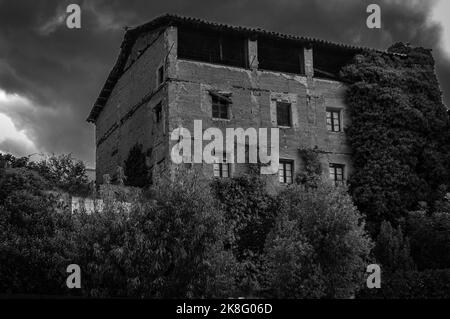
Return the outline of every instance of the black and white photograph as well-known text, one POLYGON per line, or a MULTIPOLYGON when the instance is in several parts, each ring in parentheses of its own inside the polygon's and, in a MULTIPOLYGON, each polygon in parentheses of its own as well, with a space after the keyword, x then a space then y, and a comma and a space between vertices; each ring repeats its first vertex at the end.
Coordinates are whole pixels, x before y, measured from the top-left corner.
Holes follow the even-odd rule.
POLYGON ((0 301, 27 300, 126 300, 167 301, 159 317, 275 317, 285 306, 312 299, 364 302, 397 299, 449 299, 450 291, 450 0, 250 0, 210 1, 0 0, 0 301))

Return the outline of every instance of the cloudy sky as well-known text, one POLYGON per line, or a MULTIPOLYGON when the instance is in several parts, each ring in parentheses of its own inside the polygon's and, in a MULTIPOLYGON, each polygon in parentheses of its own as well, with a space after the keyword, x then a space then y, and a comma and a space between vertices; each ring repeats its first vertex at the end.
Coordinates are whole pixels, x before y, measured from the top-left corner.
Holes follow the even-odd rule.
POLYGON ((321 38, 328 40, 383 49, 398 41, 408 42, 415 46, 422 46, 433 48, 445 103, 450 105, 450 0, 386 0, 382 1, 348 0, 212 0, 116 1, 88 0, 52 1, 0 0, 0 151, 22 156, 37 153, 71 153, 91 166, 95 166, 94 127, 85 121, 91 107, 117 57, 125 26, 136 26, 164 13, 176 13, 225 23, 255 27, 281 32, 321 38), (66 7, 73 2, 79 4, 82 11, 81 29, 67 29, 65 22, 66 7), (369 30, 366 26, 366 6, 371 3, 379 4, 382 11, 382 28, 369 30))

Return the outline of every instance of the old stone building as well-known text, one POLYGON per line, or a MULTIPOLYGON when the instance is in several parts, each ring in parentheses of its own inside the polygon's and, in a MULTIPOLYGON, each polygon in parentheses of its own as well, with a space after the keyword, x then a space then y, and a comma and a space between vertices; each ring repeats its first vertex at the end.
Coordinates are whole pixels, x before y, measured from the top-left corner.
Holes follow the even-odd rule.
MULTIPOLYGON (((280 128, 280 172, 271 177, 273 183, 290 183, 303 164, 299 149, 317 148, 320 152, 320 158, 324 174, 335 180, 346 179, 351 172, 351 151, 345 140, 344 129, 350 121, 343 99, 345 85, 337 80, 338 70, 357 53, 365 49, 327 42, 320 40, 282 34, 256 29, 231 26, 172 15, 165 15, 126 32, 118 59, 90 113, 88 120, 96 125, 96 176, 99 183, 104 174, 114 174, 117 165, 123 165, 131 147, 137 143, 142 144, 147 157, 147 164, 151 169, 171 167, 170 149, 175 142, 170 140, 170 132, 181 125, 192 131, 194 120, 202 120, 204 127, 280 128)), ((204 164, 203 168, 206 175, 226 177, 238 174, 246 168, 244 164, 204 164)))

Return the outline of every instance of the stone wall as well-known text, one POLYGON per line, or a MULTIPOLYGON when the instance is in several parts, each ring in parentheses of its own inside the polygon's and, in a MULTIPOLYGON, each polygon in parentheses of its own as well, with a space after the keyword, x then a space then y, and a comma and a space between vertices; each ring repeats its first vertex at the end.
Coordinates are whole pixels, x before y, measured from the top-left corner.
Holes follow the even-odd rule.
MULTIPOLYGON (((192 61, 177 59, 177 31, 175 27, 170 27, 164 30, 157 30, 139 38, 134 47, 127 63, 127 69, 116 85, 106 105, 96 123, 97 157, 97 183, 105 173, 113 174, 117 165, 122 165, 131 147, 137 143, 142 143, 147 154, 149 167, 161 171, 170 165, 170 149, 175 142, 171 142, 169 132, 181 125, 193 131, 193 120, 202 120, 204 129, 211 127, 271 128, 276 125, 276 101, 288 101, 292 103, 293 127, 280 129, 280 158, 295 160, 295 171, 302 169, 302 162, 298 152, 299 148, 318 148, 321 152, 321 158, 324 174, 328 174, 328 163, 332 162, 346 165, 346 176, 351 172, 351 150, 347 144, 343 132, 333 133, 326 130, 326 107, 338 108, 342 110, 344 127, 348 125, 350 120, 343 101, 344 85, 336 81, 314 78, 313 71, 312 49, 304 49, 305 76, 258 70, 257 41, 249 40, 248 45, 250 68, 246 69, 192 61), (213 120, 211 114, 211 97, 209 93, 210 89, 230 92, 233 103, 231 107, 231 118, 227 120, 213 120), (156 73, 160 65, 164 66, 166 82, 162 85, 157 87, 156 73), (154 107, 161 102, 163 116, 161 123, 156 123, 154 107)), ((246 170, 245 166, 235 164, 232 169, 236 175, 246 170)), ((203 164, 205 174, 212 176, 212 165, 203 164)), ((269 180, 278 185, 277 176, 272 176, 269 180)))

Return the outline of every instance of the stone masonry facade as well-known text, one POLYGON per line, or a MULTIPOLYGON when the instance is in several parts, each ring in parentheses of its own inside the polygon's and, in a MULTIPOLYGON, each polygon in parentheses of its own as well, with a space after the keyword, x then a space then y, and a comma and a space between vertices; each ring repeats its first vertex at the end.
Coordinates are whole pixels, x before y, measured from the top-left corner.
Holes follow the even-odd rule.
MULTIPOLYGON (((324 175, 330 175, 330 167, 336 164, 341 168, 345 180, 352 172, 350 147, 346 142, 344 131, 350 120, 344 101, 345 85, 332 76, 317 76, 322 70, 315 69, 315 56, 328 69, 319 74, 331 74, 334 67, 328 67, 329 58, 341 54, 354 54, 358 49, 312 39, 296 38, 245 28, 224 26, 198 20, 168 15, 133 30, 125 38, 119 58, 88 118, 96 126, 96 179, 99 184, 104 174, 114 174, 117 166, 123 166, 130 150, 137 143, 142 144, 147 157, 147 166, 153 170, 163 170, 171 167, 170 150, 176 142, 169 139, 172 130, 181 126, 193 131, 194 120, 203 120, 203 130, 209 127, 258 128, 280 127, 280 160, 286 160, 292 163, 292 175, 301 170, 303 165, 299 150, 316 148, 319 152, 324 175), (220 63, 207 61, 204 56, 186 58, 184 53, 180 56, 180 43, 186 47, 186 40, 180 42, 180 30, 187 29, 201 36, 203 32, 214 35, 209 38, 214 45, 215 38, 225 35, 218 56, 235 49, 232 44, 227 47, 227 36, 238 39, 237 51, 242 50, 245 61, 220 63), (274 46, 274 56, 280 53, 278 42, 288 46, 292 44, 300 54, 300 67, 295 72, 277 71, 285 66, 269 65, 261 54, 267 51, 258 48, 259 42, 274 46), (213 96, 210 92, 218 92, 231 100, 227 118, 215 119, 212 115, 213 96), (289 106, 289 126, 278 126, 277 106, 280 102, 289 106), (339 129, 330 130, 330 111, 338 117, 339 129), (324 51, 324 56, 316 55, 324 51), (327 56, 328 46, 331 53, 327 56), (244 43, 243 51, 240 47, 244 43)), ((246 170, 243 164, 230 164, 230 176, 235 176, 246 170)), ((206 176, 214 176, 213 164, 203 164, 203 170, 206 176)), ((276 174, 268 178, 275 185, 281 182, 276 174)))

